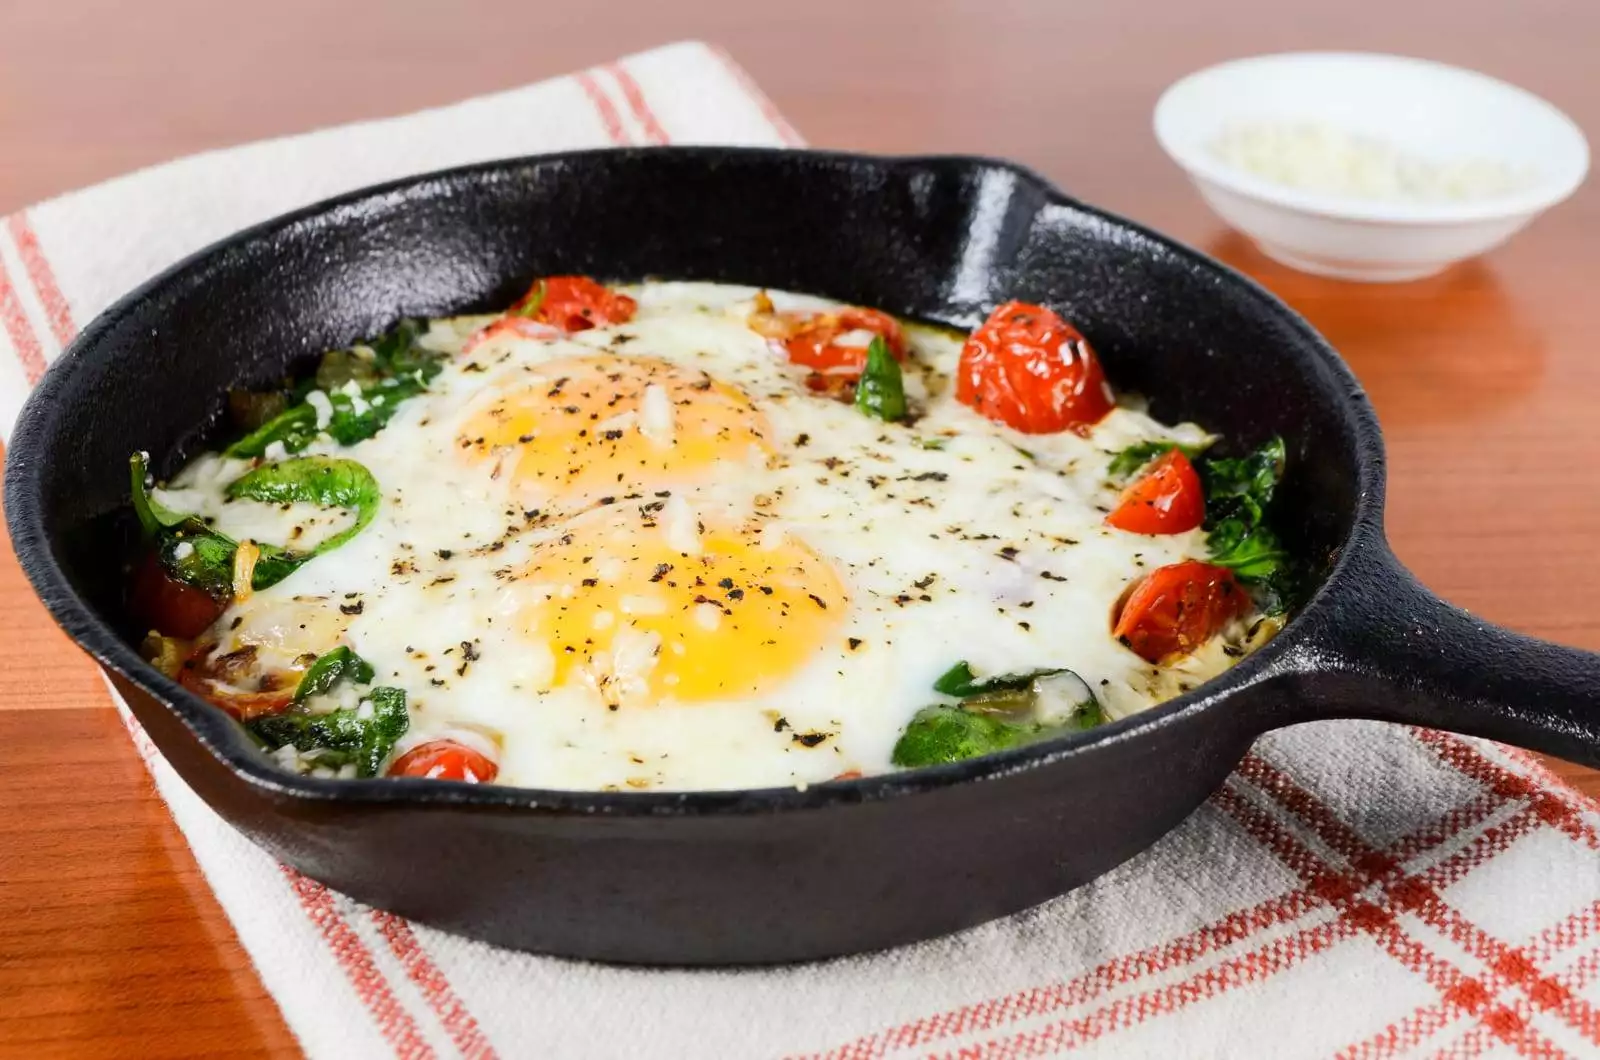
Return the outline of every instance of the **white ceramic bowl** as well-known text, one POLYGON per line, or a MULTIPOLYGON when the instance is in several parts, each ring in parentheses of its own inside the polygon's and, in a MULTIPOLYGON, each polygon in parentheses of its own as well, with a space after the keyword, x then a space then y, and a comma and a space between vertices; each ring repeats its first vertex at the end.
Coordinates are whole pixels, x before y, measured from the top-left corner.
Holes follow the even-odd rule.
POLYGON ((1542 211, 1569 196, 1581 184, 1588 169, 1589 149, 1582 132, 1563 112, 1531 93, 1481 74, 1428 61, 1389 55, 1327 52, 1270 55, 1223 63, 1188 76, 1164 92, 1154 112, 1155 135, 1163 148, 1189 175, 1207 203, 1226 221, 1253 239, 1267 255, 1300 270, 1354 280, 1397 281, 1423 277, 1500 244, 1542 211), (1409 155, 1441 163, 1493 159, 1525 172, 1525 182, 1495 197, 1447 200, 1369 199, 1291 187, 1228 164, 1213 149, 1224 131, 1241 123, 1305 121, 1384 141, 1409 155))

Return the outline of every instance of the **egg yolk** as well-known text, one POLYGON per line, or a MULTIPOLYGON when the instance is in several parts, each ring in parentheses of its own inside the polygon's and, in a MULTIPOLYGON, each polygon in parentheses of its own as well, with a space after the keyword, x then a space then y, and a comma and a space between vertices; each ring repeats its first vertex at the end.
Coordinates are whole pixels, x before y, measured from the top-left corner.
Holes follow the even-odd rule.
POLYGON ((551 688, 577 682, 595 686, 608 706, 644 705, 668 698, 687 702, 736 698, 774 688, 803 667, 838 629, 849 601, 832 566, 790 536, 774 540, 754 526, 701 525, 688 514, 690 539, 662 524, 673 517, 664 501, 607 514, 542 546, 523 577, 542 586, 545 599, 523 614, 529 637, 548 646, 555 662, 551 688))
POLYGON ((496 476, 508 467, 515 483, 543 497, 585 498, 626 494, 629 490, 704 480, 719 461, 749 462, 752 451, 770 452, 768 423, 743 392, 692 368, 654 358, 605 355, 559 359, 540 365, 536 375, 521 375, 515 388, 501 388, 474 409, 457 440, 458 449, 473 461, 496 460, 496 476))

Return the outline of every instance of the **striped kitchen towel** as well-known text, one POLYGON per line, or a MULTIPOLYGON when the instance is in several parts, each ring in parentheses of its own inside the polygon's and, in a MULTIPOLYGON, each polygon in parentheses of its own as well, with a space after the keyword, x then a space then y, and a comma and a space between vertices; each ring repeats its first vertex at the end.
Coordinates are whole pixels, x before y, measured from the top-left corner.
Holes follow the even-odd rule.
MULTIPOLYGON (((1372 723, 1340 722, 1301 727, 1265 738, 1218 795, 1152 850, 1077 892, 1015 917, 900 951, 792 968, 727 971, 641 970, 534 957, 461 940, 361 906, 276 863, 221 821, 180 780, 123 710, 132 737, 269 991, 307 1052, 316 1057, 908 1057, 1016 1058, 1062 1054, 1156 1058, 1600 1056, 1600 812, 1525 755, 1481 741, 1372 723)), ((82 323, 147 276, 227 232, 330 194, 411 172, 506 155, 609 144, 694 143, 798 144, 800 139, 723 52, 691 42, 656 50, 567 77, 429 112, 216 152, 145 171, 19 212, 0 225, 0 426, 8 430, 27 391, 82 323)))

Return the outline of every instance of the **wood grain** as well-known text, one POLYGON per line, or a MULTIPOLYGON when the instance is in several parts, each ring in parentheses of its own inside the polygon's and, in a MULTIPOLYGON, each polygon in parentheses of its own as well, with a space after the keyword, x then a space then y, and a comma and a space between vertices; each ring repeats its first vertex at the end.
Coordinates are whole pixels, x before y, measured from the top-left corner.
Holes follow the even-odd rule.
MULTIPOLYGON (((0 3, 0 211, 185 153, 427 106, 527 82, 669 40, 696 37, 722 42, 753 74, 787 116, 818 145, 892 152, 962 151, 1010 156, 1038 169, 1078 195, 1161 228, 1244 269, 1305 313, 1347 357, 1372 395, 1386 428, 1392 458, 1390 528, 1399 554, 1440 592, 1490 619, 1564 642, 1600 649, 1600 567, 1590 561, 1600 525, 1600 442, 1591 426, 1599 389, 1600 194, 1591 187, 1490 258, 1420 284, 1373 288, 1302 277, 1269 263, 1207 213, 1149 136, 1149 112, 1162 87, 1187 71, 1227 57, 1294 48, 1361 48, 1419 54, 1481 69, 1546 95, 1590 129, 1600 129, 1600 96, 1591 87, 1600 6, 1560 0, 1497 3, 1251 0, 1202 5, 1156 0, 1133 11, 1118 0, 884 0, 816 0, 782 7, 719 0, 562 6, 471 0, 444 9, 416 2, 284 0, 268 5, 100 0, 45 4, 0 3)), ((292 1055, 296 1049, 163 808, 84 659, 45 619, 7 551, 0 559, 0 1056, 292 1055)), ((1600 796, 1600 775, 1561 765, 1586 791, 1600 796)))

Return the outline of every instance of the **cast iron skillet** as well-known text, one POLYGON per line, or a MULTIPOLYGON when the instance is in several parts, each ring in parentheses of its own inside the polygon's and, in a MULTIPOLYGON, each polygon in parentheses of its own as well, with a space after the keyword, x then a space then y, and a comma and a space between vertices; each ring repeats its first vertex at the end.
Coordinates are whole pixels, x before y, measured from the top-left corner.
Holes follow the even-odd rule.
POLYGON ((576 153, 498 162, 395 183, 308 208, 234 236, 185 261, 116 304, 86 329, 31 397, 14 434, 6 478, 6 515, 21 563, 55 619, 107 669, 162 753, 215 810, 283 861, 351 896, 440 927, 520 949, 613 961, 694 964, 794 961, 893 946, 956 930, 1042 902, 1113 868, 1180 822, 1219 785, 1257 736, 1274 727, 1333 717, 1374 717, 1482 735, 1600 765, 1600 658, 1489 627, 1429 595, 1393 558, 1382 535, 1384 453, 1371 405, 1349 371, 1305 322, 1249 281, 1190 250, 1070 199, 1027 171, 996 161, 689 148, 576 153), (602 794, 414 781, 316 781, 276 770, 231 721, 140 661, 121 627, 119 557, 125 554, 128 453, 147 448, 161 474, 174 472, 214 428, 227 386, 265 380, 408 316, 503 307, 537 274, 566 273, 733 281, 811 292, 968 328, 1009 296, 1050 304, 1085 330, 1119 389, 1147 394, 1156 417, 1205 423, 1238 450, 1281 433, 1291 454, 1278 517, 1293 548, 1317 568, 1316 594, 1274 642, 1221 677, 1164 707, 1098 730, 955 765, 812 787, 718 793, 602 794))

